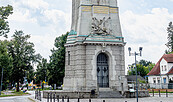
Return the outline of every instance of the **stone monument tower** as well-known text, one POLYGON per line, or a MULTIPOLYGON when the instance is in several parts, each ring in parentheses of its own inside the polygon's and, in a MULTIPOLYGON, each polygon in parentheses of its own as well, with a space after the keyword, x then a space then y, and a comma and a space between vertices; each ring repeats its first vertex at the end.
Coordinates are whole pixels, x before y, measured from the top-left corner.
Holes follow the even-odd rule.
POLYGON ((96 90, 97 92, 104 91, 127 91, 127 80, 125 76, 125 67, 124 48, 125 44, 124 39, 122 35, 120 24, 119 15, 119 10, 117 6, 117 0, 72 0, 72 20, 71 31, 68 35, 67 41, 65 46, 66 48, 66 60, 65 69, 64 86, 63 90, 71 92, 91 92, 91 90, 96 90))

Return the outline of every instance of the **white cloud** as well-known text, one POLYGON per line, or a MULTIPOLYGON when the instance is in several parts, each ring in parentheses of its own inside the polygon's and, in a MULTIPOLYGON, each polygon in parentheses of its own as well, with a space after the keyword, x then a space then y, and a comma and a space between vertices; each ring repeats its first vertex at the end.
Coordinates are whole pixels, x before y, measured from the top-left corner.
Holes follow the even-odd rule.
POLYGON ((25 10, 25 12, 22 12, 18 10, 15 10, 13 14, 10 16, 9 17, 9 21, 13 21, 22 22, 28 23, 26 22, 33 22, 31 23, 37 22, 37 19, 35 18, 31 18, 30 15, 30 11, 29 10, 25 10))
POLYGON ((32 9, 39 9, 43 8, 44 9, 48 9, 49 5, 48 3, 43 0, 21 0, 21 5, 29 7, 32 9))
MULTIPOLYGON (((128 53, 127 47, 131 46, 134 51, 139 51, 138 49, 141 45, 144 49, 143 50, 143 55, 141 58, 152 61, 152 62, 156 63, 159 59, 164 53, 165 50, 167 49, 165 45, 167 41, 167 32, 166 30, 169 22, 172 21, 173 21, 173 14, 170 14, 166 8, 153 8, 150 12, 149 14, 136 14, 131 11, 127 11, 120 15, 122 27, 125 39, 127 42, 126 49, 125 54, 126 52, 126 65, 133 63, 134 63, 134 59, 133 59, 127 55, 128 53)), ((139 57, 138 61, 140 59, 139 57)))
POLYGON ((46 10, 43 12, 44 16, 50 20, 52 20, 54 23, 58 23, 62 21, 66 21, 64 22, 66 25, 67 21, 69 23, 70 18, 69 20, 69 14, 67 14, 64 12, 60 10, 57 10, 53 9, 51 10, 46 10))
MULTIPOLYGON (((64 9, 62 8, 55 8, 55 7, 60 5, 63 6, 60 3, 56 4, 52 4, 54 1, 50 1, 52 2, 50 5, 49 1, 43 0, 8 0, 11 6, 12 5, 14 9, 13 12, 14 12, 8 19, 11 31, 10 29, 9 39, 12 34, 13 34, 15 30, 23 30, 25 34, 30 34, 31 36, 30 41, 34 43, 35 45, 36 52, 41 54, 44 58, 49 58, 50 54, 51 56, 50 48, 51 50, 54 46, 54 39, 62 34, 66 34, 65 33, 70 30, 71 14, 71 10, 69 6, 69 11, 62 10, 64 9)), ((6 5, 4 1, 3 3, 5 5, 6 5)), ((60 2, 58 1, 56 1, 56 2, 60 2)), ((68 7, 65 8, 68 9, 68 7)), ((70 2, 72 1, 67 1, 70 2)))

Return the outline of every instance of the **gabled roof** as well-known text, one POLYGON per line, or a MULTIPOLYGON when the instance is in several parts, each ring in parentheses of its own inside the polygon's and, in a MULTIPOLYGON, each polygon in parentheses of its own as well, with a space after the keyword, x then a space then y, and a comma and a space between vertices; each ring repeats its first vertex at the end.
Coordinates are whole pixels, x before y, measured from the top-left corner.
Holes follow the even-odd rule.
POLYGON ((166 74, 173 74, 173 66, 168 73, 166 74))
POLYGON ((165 54, 163 58, 169 63, 173 63, 173 54, 165 54))
MULTIPOLYGON (((159 75, 160 74, 160 63, 161 61, 164 58, 168 63, 173 63, 173 54, 165 54, 160 59, 154 67, 147 75, 159 75)), ((173 68, 168 72, 169 73, 169 72, 173 74, 173 68), (171 71, 171 72, 170 71, 171 71)))

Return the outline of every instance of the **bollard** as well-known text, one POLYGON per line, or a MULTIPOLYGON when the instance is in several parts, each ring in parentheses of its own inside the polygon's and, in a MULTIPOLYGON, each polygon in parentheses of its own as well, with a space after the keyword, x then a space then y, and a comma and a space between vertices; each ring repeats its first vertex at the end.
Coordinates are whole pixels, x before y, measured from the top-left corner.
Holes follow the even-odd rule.
POLYGON ((78 102, 80 102, 80 99, 78 97, 78 102))
POLYGON ((39 90, 39 96, 41 102, 41 92, 39 90))
POLYGON ((69 96, 67 99, 67 102, 69 102, 69 96))
POLYGON ((89 102, 91 102, 91 99, 89 99, 89 102))
POLYGON ((49 102, 49 94, 48 92, 47 98, 47 102, 49 102))
POLYGON ((168 97, 168 93, 166 89, 166 97, 168 97))
POLYGON ((102 101, 105 102, 105 100, 102 101))
POLYGON ((52 93, 50 93, 50 102, 52 102, 52 93))
POLYGON ((160 90, 159 91, 159 97, 161 97, 160 90))
POLYGON ((154 95, 154 90, 152 90, 153 92, 153 97, 154 95))
POLYGON ((62 102, 64 102, 64 96, 62 96, 62 102))
POLYGON ((38 96, 39 94, 37 89, 37 91, 37 99, 38 101, 38 96))
POLYGON ((36 89, 36 100, 38 97, 38 91, 36 89))
POLYGON ((35 92, 35 100, 36 98, 36 90, 35 92))
POLYGON ((59 102, 59 95, 57 95, 57 102, 59 102))
POLYGON ((55 94, 54 92, 53 97, 54 102, 55 102, 55 94))

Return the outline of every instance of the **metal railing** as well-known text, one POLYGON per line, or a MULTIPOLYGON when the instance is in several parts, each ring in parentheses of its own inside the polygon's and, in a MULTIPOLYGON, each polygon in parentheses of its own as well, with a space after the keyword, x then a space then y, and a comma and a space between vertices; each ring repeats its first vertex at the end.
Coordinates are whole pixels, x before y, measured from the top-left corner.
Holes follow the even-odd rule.
POLYGON ((40 89, 38 90, 36 90, 35 93, 35 99, 42 101, 41 100, 41 93, 40 89))
POLYGON ((173 89, 173 83, 161 83, 163 84, 159 83, 149 83, 148 86, 148 88, 161 89, 173 89))

